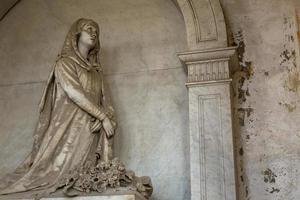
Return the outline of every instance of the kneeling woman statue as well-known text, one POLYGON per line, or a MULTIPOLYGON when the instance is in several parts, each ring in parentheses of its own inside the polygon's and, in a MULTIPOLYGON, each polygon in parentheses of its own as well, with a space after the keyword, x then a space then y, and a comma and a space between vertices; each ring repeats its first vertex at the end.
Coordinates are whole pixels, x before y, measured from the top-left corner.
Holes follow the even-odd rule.
POLYGON ((30 154, 14 173, 7 175, 2 182, 3 186, 0 195, 32 191, 36 193, 49 194, 60 188, 65 188, 65 192, 71 188, 83 192, 96 191, 101 192, 110 187, 130 186, 143 193, 145 197, 149 197, 152 191, 151 180, 146 177, 136 178, 133 172, 127 171, 117 159, 112 159, 112 137, 114 133, 116 124, 114 120, 113 109, 109 106, 105 97, 103 83, 103 70, 100 64, 99 57, 100 46, 99 39, 99 27, 94 21, 87 19, 79 19, 72 26, 65 40, 62 51, 58 58, 50 75, 40 103, 40 117, 34 135, 34 145, 30 154))

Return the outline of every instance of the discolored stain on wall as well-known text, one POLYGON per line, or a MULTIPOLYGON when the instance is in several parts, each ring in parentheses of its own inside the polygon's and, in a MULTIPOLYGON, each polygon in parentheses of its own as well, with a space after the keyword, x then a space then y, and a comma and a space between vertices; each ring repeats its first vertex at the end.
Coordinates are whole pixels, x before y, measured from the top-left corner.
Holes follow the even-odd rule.
POLYGON ((245 119, 250 117, 251 113, 253 113, 254 109, 249 107, 247 108, 239 108, 237 109, 239 118, 239 123, 241 126, 245 126, 245 119))
POLYGON ((286 75, 285 79, 284 88, 289 91, 297 93, 299 89, 300 85, 299 69, 297 67, 297 61, 296 50, 297 46, 295 44, 294 32, 293 28, 295 27, 294 20, 291 18, 285 17, 284 20, 285 41, 284 48, 280 55, 281 61, 280 66, 286 69, 286 75))
POLYGON ((253 122, 250 118, 254 111, 254 109, 248 104, 247 99, 251 96, 250 92, 249 85, 254 74, 254 71, 252 61, 246 59, 246 42, 244 36, 244 32, 241 28, 232 34, 233 40, 232 46, 236 46, 237 48, 236 66, 232 76, 233 78, 233 102, 234 116, 236 123, 235 129, 237 134, 236 139, 237 150, 236 151, 238 156, 237 158, 238 174, 240 186, 239 185, 240 194, 245 200, 249 200, 252 198, 249 194, 249 182, 248 175, 244 169, 244 162, 247 155, 245 155, 244 144, 243 140, 249 140, 251 136, 244 137, 243 135, 239 135, 240 129, 244 128, 247 122, 253 122))
POLYGON ((267 71, 265 72, 264 73, 265 76, 269 76, 269 72, 267 71))
POLYGON ((299 43, 300 46, 300 8, 297 8, 296 11, 296 15, 298 26, 297 34, 299 43))
POLYGON ((276 192, 276 193, 280 192, 280 189, 272 187, 271 190, 271 191, 266 190, 268 191, 268 192, 272 194, 276 192))
POLYGON ((297 107, 295 102, 288 103, 284 102, 279 102, 279 105, 284 106, 287 110, 289 112, 293 112, 297 107))
POLYGON ((252 64, 252 62, 245 59, 245 48, 246 46, 244 40, 243 32, 244 31, 240 30, 233 34, 234 41, 232 45, 237 47, 237 48, 238 70, 235 71, 233 75, 234 79, 234 83, 232 83, 236 86, 236 90, 234 92, 234 97, 238 96, 237 97, 240 104, 244 102, 246 102, 248 96, 249 98, 250 94, 250 93, 248 85, 250 78, 253 76, 254 72, 252 64))
POLYGON ((276 187, 275 188, 276 179, 278 176, 269 168, 267 168, 263 173, 264 177, 264 181, 266 184, 270 184, 271 186, 266 188, 265 191, 271 194, 275 193, 279 193, 280 191, 280 189, 276 187))
POLYGON ((288 90, 293 92, 297 92, 299 91, 300 83, 299 76, 299 72, 297 68, 291 68, 293 69, 288 70, 288 80, 286 81, 285 86, 288 90))
POLYGON ((233 110, 236 151, 238 192, 239 200, 276 200, 299 199, 299 173, 293 169, 299 168, 299 145, 300 141, 299 128, 299 115, 297 111, 300 102, 299 97, 300 92, 299 79, 300 74, 299 61, 299 45, 300 33, 295 30, 295 8, 290 1, 275 1, 271 0, 259 1, 221 0, 223 5, 234 43, 230 43, 237 46, 237 56, 233 74, 233 110))
POLYGON ((277 176, 271 169, 267 168, 266 171, 265 169, 263 173, 264 177, 264 182, 267 183, 275 183, 276 181, 277 176))

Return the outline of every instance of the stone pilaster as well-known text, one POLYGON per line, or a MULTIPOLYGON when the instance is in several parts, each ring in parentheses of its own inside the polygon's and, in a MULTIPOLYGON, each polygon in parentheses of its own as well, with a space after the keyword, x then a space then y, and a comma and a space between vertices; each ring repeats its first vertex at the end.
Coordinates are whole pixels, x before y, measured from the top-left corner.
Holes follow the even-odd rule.
POLYGON ((180 53, 177 55, 187 68, 188 74, 188 80, 186 84, 188 88, 189 96, 189 126, 190 148, 191 184, 191 200, 236 200, 236 192, 234 166, 233 144, 232 125, 230 86, 231 81, 230 76, 229 60, 236 50, 233 46, 229 48, 225 48, 195 51, 180 53))

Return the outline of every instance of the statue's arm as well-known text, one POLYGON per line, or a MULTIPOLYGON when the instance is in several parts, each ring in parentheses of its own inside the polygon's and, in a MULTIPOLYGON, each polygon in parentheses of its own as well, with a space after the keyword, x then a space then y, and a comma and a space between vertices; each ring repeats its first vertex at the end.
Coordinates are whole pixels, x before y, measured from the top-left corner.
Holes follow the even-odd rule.
POLYGON ((105 110, 94 102, 93 101, 89 99, 88 95, 86 95, 79 81, 74 64, 73 62, 66 59, 60 59, 59 61, 58 59, 55 69, 55 76, 58 82, 66 93, 69 98, 82 109, 94 117, 102 121, 106 117, 105 110))

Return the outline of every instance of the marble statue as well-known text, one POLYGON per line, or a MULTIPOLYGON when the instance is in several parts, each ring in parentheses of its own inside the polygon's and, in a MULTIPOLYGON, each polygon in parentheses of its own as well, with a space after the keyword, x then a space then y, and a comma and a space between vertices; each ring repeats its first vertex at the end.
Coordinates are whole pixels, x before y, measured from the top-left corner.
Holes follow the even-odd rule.
POLYGON ((38 123, 34 135, 34 142, 32 151, 22 164, 17 168, 15 172, 6 176, 2 181, 1 195, 5 195, 26 192, 31 192, 37 197, 47 196, 61 188, 67 196, 71 190, 83 192, 102 192, 110 188, 125 187, 140 192, 144 197, 149 198, 152 192, 151 180, 147 177, 136 177, 134 172, 126 170, 124 166, 117 158, 113 158, 112 149, 112 141, 116 127, 114 112, 105 94, 103 80, 103 70, 100 64, 99 57, 100 46, 99 37, 99 28, 97 23, 89 19, 79 19, 72 26, 66 37, 61 53, 58 57, 49 78, 42 97, 39 109, 40 113, 38 123))

